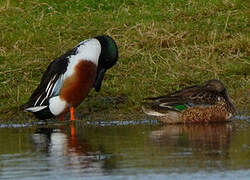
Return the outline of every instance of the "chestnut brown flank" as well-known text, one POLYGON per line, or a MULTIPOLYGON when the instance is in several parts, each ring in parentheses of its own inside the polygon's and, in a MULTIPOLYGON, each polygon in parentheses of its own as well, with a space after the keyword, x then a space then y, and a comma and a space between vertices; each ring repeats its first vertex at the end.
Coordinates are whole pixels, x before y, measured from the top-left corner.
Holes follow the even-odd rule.
POLYGON ((62 87, 59 94, 62 99, 66 100, 66 102, 75 107, 79 105, 84 99, 86 97, 93 86, 96 76, 97 72, 97 68, 96 65, 89 61, 81 61, 76 65, 74 74, 70 77, 66 78, 62 87))

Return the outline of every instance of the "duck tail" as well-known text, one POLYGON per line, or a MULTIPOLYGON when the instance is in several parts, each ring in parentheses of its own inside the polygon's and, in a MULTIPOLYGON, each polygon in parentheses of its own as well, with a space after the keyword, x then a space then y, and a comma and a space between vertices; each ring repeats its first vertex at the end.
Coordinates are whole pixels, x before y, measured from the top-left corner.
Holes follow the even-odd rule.
POLYGON ((48 105, 44 105, 46 106, 41 106, 29 107, 23 110, 26 112, 32 112, 35 116, 37 118, 41 120, 49 119, 55 116, 50 110, 48 105))
POLYGON ((30 107, 30 103, 28 102, 25 103, 19 106, 20 109, 24 111, 26 111, 24 110, 30 107))
POLYGON ((41 111, 49 106, 36 106, 34 107, 29 107, 24 109, 25 112, 33 112, 33 113, 41 111))

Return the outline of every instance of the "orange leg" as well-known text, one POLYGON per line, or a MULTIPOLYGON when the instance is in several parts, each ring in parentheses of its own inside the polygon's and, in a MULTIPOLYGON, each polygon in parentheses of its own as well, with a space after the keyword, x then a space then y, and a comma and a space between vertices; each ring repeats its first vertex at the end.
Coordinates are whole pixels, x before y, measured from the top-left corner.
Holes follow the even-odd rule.
POLYGON ((74 124, 71 124, 70 127, 71 132, 71 136, 73 139, 71 140, 74 140, 75 134, 76 134, 74 124))
POLYGON ((59 120, 63 122, 64 120, 64 113, 59 116, 59 120))
POLYGON ((72 105, 70 108, 70 121, 71 121, 75 120, 74 113, 74 107, 72 105))

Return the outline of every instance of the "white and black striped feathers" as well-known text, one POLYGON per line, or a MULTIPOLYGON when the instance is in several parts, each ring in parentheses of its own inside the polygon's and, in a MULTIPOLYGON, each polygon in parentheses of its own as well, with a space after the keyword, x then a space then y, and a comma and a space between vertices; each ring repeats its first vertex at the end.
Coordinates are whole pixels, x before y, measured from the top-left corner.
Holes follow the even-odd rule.
POLYGON ((112 67, 116 63, 118 59, 118 50, 115 41, 109 36, 104 35, 102 36, 98 36, 94 38, 86 40, 80 43, 75 47, 56 59, 52 62, 50 64, 41 79, 41 81, 37 88, 35 89, 27 103, 22 106, 25 111, 29 111, 34 113, 37 118, 42 119, 47 119, 59 115, 62 111, 67 102, 62 101, 59 96, 60 90, 64 83, 65 78, 70 77, 74 73, 74 69, 77 64, 81 61, 85 61, 86 60, 91 62, 97 66, 97 72, 96 81, 93 85, 98 92, 100 89, 102 80, 105 73, 107 69, 112 67))

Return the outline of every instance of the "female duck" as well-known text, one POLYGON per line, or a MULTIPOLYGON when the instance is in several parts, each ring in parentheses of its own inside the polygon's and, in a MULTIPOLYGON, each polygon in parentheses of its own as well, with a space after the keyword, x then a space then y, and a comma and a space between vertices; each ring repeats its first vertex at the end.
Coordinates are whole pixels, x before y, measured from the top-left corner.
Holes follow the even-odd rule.
POLYGON ((214 79, 208 81, 202 86, 195 86, 187 87, 183 89, 167 95, 153 98, 146 98, 152 102, 144 104, 143 110, 146 114, 150 115, 155 116, 161 121, 165 123, 201 123, 218 122, 229 121, 232 116, 235 115, 236 110, 231 100, 228 96, 226 89, 224 85, 221 81, 214 79))

